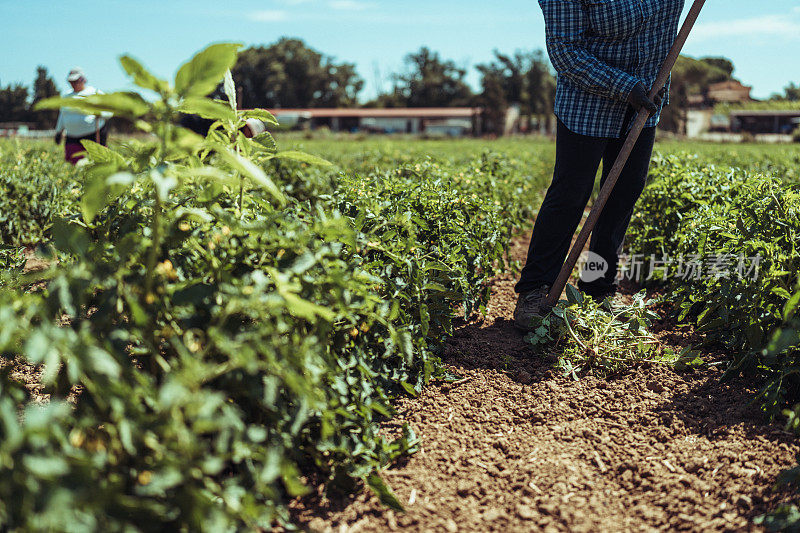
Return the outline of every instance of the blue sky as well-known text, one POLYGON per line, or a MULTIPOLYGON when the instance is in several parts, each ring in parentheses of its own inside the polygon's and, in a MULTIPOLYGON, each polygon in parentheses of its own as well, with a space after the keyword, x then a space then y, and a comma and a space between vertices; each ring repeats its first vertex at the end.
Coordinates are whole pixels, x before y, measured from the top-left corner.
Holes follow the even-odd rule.
MULTIPOLYGON (((129 88, 116 59, 125 52, 135 56, 160 75, 171 76, 179 65, 197 50, 213 41, 239 41, 248 45, 272 43, 282 36, 301 37, 311 46, 342 61, 355 62, 367 86, 361 98, 373 96, 378 82, 402 67, 402 56, 425 45, 466 67, 489 60, 495 48, 505 52, 544 47, 544 26, 536 0, 331 0, 238 0, 216 1, 197 0, 125 1, 74 0, 70 2, 47 0, 0 0, 0 85, 15 82, 31 84, 37 64, 46 65, 62 90, 67 87, 63 77, 75 64, 85 68, 92 84, 107 91, 129 88)), ((692 56, 723 55, 733 59, 737 68, 735 75, 754 88, 754 97, 766 97, 792 82, 800 82, 800 0, 709 0, 700 22, 685 51, 692 56)), ((479 78, 473 72, 470 79, 474 85, 479 78)))

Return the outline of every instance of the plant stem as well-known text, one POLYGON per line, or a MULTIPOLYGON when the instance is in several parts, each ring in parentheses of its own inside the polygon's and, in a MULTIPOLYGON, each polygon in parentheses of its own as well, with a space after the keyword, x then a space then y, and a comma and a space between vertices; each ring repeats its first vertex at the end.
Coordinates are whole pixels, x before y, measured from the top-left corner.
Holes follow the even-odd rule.
POLYGON ((238 202, 238 206, 240 214, 240 217, 243 217, 243 208, 244 186, 244 178, 240 175, 239 189, 238 202))
POLYGON ((154 186, 154 212, 151 221, 151 237, 152 241, 148 253, 148 257, 146 267, 145 298, 151 294, 153 287, 155 271, 160 246, 161 234, 161 213, 162 209, 161 200, 157 188, 154 186))

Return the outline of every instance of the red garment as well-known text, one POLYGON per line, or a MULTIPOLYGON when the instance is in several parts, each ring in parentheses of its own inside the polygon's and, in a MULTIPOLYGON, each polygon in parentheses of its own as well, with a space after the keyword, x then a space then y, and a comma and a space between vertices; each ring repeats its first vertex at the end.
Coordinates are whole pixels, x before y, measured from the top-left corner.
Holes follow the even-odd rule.
POLYGON ((85 150, 82 144, 78 142, 66 142, 65 147, 65 160, 73 165, 77 164, 77 162, 83 159, 85 150))

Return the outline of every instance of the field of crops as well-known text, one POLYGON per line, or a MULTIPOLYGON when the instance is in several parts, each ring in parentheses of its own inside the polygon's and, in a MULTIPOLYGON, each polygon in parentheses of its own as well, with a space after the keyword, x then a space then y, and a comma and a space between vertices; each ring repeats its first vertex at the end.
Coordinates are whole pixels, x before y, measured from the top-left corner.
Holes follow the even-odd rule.
MULTIPOLYGON (((52 144, 5 141, 0 144, 0 367, 0 529, 38 531, 258 530, 305 520, 315 501, 370 488, 383 508, 395 513, 414 506, 417 492, 400 494, 387 477, 398 460, 425 454, 427 432, 418 434, 412 402, 476 379, 456 371, 454 345, 481 315, 502 322, 496 295, 514 275, 521 232, 528 232, 551 171, 554 147, 548 140, 438 140, 272 137, 245 138, 238 129, 248 115, 271 121, 267 112, 243 112, 203 97, 235 59, 235 50, 219 45, 204 52, 204 71, 182 69, 172 89, 128 59, 125 67, 139 85, 162 95, 152 102, 122 94, 86 103, 142 122, 152 138, 87 146, 89 163, 77 169, 65 165, 52 144), (171 125, 177 109, 201 113, 220 122, 206 140, 171 125)), ((485 375, 510 374, 537 357, 557 379, 593 382, 650 365, 695 375, 725 367, 724 379, 744 379, 757 385, 753 399, 765 427, 781 433, 785 410, 797 403, 800 368, 798 265, 800 202, 797 147, 667 144, 659 145, 651 181, 635 217, 628 249, 649 256, 759 255, 761 263, 754 276, 684 277, 666 269, 645 284, 666 295, 657 313, 636 297, 617 318, 574 293, 537 333, 526 338, 511 332, 516 348, 508 353, 489 336, 486 360, 503 360, 485 375), (628 342, 666 320, 675 328, 692 327, 694 345, 654 352, 651 343, 628 342), (607 349, 613 331, 625 350, 607 349), (606 320, 604 335, 596 334, 598 320, 606 320)), ((763 523, 774 527, 797 522, 800 513, 788 493, 753 504, 734 518, 749 521, 772 510, 763 523)), ((556 516, 544 507, 514 502, 518 521, 556 516)), ((783 435, 782 457, 798 448, 783 435)), ((800 410, 787 414, 792 428, 800 426, 800 410)), ((395 520, 394 515, 380 515, 376 531, 395 520)), ((485 528, 501 530, 516 523, 510 518, 485 528)), ((422 530, 439 526, 419 520, 406 525, 422 530)), ((442 527, 474 529, 451 518, 442 527)), ((468 397, 462 405, 483 407, 483 400, 468 397)), ((471 490, 453 485, 465 502, 471 490)), ((599 457, 593 463, 603 473, 609 469, 599 457)), ((551 524, 575 525, 564 515, 551 524)), ((508 481, 507 493, 526 490, 508 481)), ((793 483, 800 475, 796 470, 783 476, 793 483)), ((507 444, 493 446, 513 458, 507 444)))

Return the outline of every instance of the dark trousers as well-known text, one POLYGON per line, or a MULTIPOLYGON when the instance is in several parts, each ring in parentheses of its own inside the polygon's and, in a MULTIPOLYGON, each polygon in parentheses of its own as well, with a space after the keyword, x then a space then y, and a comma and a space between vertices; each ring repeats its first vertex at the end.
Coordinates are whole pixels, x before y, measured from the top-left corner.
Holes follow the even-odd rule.
MULTIPOLYGON (((603 184, 625 141, 624 134, 617 138, 600 138, 581 135, 570 131, 562 122, 558 121, 556 145, 556 158, 554 176, 537 217, 525 267, 515 288, 518 293, 528 292, 545 284, 553 285, 566 258, 574 235, 592 193, 597 172, 601 161, 603 165, 602 180, 603 184)), ((579 282, 579 288, 588 294, 597 296, 617 290, 615 281, 620 253, 635 204, 644 189, 655 138, 655 127, 644 129, 591 235, 590 250, 603 257, 610 267, 604 277, 590 283, 579 282)))
POLYGON ((108 133, 108 124, 106 124, 98 131, 82 137, 73 137, 67 136, 65 144, 65 160, 74 165, 78 163, 85 156, 81 155, 86 151, 81 143, 82 140, 90 140, 96 142, 104 146, 107 146, 108 133))

